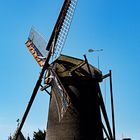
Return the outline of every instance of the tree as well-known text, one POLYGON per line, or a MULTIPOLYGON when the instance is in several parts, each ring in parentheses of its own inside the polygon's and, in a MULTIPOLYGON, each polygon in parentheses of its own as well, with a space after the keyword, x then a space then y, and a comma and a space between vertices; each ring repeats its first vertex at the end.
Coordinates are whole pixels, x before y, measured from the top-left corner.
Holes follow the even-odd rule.
POLYGON ((34 132, 33 135, 33 140, 45 140, 46 131, 44 131, 46 130, 42 131, 39 129, 38 128, 38 132, 34 132))

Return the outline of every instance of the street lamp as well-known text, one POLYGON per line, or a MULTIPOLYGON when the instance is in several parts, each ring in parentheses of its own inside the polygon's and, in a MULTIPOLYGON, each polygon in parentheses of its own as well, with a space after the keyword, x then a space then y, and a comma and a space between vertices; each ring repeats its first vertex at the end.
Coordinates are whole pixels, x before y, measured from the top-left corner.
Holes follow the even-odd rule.
MULTIPOLYGON (((104 50, 102 49, 97 49, 95 50, 90 48, 88 51, 90 53, 95 52, 99 52, 104 50)), ((99 68, 99 54, 98 56, 98 70, 99 68)))

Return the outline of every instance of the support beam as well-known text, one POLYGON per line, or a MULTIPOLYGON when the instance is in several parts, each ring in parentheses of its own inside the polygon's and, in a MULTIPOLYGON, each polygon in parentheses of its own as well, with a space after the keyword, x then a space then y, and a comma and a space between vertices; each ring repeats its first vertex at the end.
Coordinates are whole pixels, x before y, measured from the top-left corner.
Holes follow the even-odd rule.
POLYGON ((114 111, 114 107, 113 96, 112 83, 112 71, 111 70, 109 71, 110 77, 110 90, 111 98, 111 102, 112 116, 112 122, 113 134, 114 140, 116 139, 115 136, 116 138, 115 133, 115 122, 114 111))
POLYGON ((38 79, 35 86, 30 99, 27 107, 24 114, 18 129, 16 135, 15 140, 17 140, 18 137, 24 124, 30 110, 34 100, 38 91, 42 81, 43 76, 45 72, 45 71, 49 66, 48 61, 49 63, 49 57, 47 57, 44 65, 42 69, 38 79))
POLYGON ((87 65, 88 70, 92 78, 92 73, 87 59, 86 55, 84 53, 83 57, 84 55, 85 61, 87 65))
POLYGON ((99 96, 98 94, 99 98, 100 105, 104 118, 108 131, 110 139, 111 140, 113 140, 113 136, 110 125, 109 121, 106 110, 103 99, 100 88, 98 85, 99 96))

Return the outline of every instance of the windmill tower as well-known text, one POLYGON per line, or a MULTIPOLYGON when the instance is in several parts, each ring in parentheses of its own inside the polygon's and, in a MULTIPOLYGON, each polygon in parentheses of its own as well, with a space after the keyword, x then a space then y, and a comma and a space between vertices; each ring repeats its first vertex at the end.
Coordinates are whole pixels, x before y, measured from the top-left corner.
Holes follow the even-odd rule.
MULTIPOLYGON (((88 63, 88 60, 84 54, 84 60, 61 54, 62 49, 64 45, 73 17, 77 2, 77 0, 65 0, 61 10, 54 28, 48 44, 45 40, 34 28, 31 29, 26 45, 29 50, 32 54, 35 59, 42 69, 37 82, 34 89, 31 97, 24 114, 21 122, 19 126, 15 140, 17 140, 18 135, 19 135, 24 124, 27 116, 31 108, 32 104, 39 89, 47 91, 47 87, 51 87, 50 98, 50 102, 48 120, 46 138, 46 140, 90 140, 94 139, 99 140, 103 140, 106 138, 109 140, 115 140, 115 128, 114 117, 113 102, 113 98, 111 98, 112 108, 112 118, 113 122, 112 129, 111 128, 107 114, 99 84, 105 77, 110 77, 111 88, 112 86, 111 77, 111 71, 106 75, 103 76, 101 71, 88 63), (42 79, 45 74, 44 84, 42 87, 42 79), (53 60, 50 64, 50 58, 53 58, 53 60)), ((111 96, 112 94, 112 88, 111 89, 111 96)))

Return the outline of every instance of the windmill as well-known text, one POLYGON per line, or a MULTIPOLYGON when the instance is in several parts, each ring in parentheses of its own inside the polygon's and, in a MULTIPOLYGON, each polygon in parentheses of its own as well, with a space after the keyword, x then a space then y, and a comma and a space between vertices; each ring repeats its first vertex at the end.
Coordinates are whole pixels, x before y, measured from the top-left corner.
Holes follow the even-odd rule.
POLYGON ((68 34, 75 10, 77 2, 77 0, 64 0, 64 2, 56 23, 51 35, 49 42, 47 43, 45 39, 33 28, 31 29, 26 45, 29 50, 41 68, 40 74, 25 112, 17 130, 15 140, 17 140, 18 136, 20 133, 30 110, 33 102, 39 89, 44 90, 49 93, 50 97, 50 102, 48 120, 46 138, 46 140, 87 140, 91 139, 102 140, 106 138, 110 140, 115 140, 115 127, 114 118, 113 101, 112 97, 112 112, 113 126, 111 130, 111 128, 107 114, 99 84, 104 78, 109 77, 111 78, 111 71, 106 75, 103 76, 101 71, 95 67, 89 64, 85 54, 84 56, 84 60, 61 54, 61 52, 68 34), (45 74, 44 85, 42 85, 42 79, 45 74), (48 87, 51 87, 51 92, 46 91, 48 87), (53 59, 52 63, 49 61, 53 59), (103 123, 102 119, 104 119, 104 123, 103 123))

